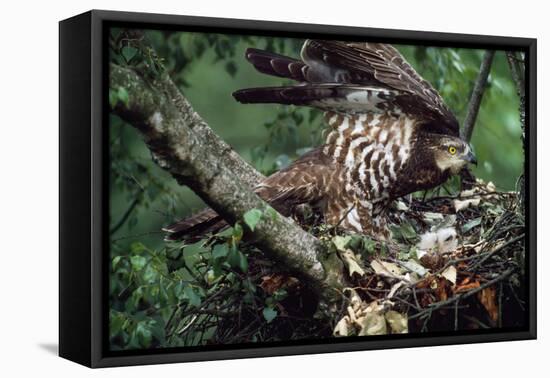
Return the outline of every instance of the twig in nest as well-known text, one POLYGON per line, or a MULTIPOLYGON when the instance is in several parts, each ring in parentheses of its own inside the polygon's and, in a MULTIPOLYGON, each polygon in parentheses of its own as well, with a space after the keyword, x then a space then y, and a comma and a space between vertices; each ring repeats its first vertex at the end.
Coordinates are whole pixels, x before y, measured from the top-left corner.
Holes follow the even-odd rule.
POLYGON ((447 306, 461 300, 466 299, 475 294, 505 279, 513 273, 514 269, 509 269, 499 276, 492 280, 486 282, 478 287, 466 292, 458 294, 446 300, 431 304, 424 310, 413 315, 409 316, 409 320, 426 316, 428 313, 431 317, 432 312, 439 309, 444 306, 447 306))
POLYGON ((177 331, 177 334, 181 336, 184 333, 189 329, 197 319, 199 315, 197 314, 192 317, 192 318, 181 330, 177 331))
POLYGON ((489 258, 498 252, 512 244, 524 238, 526 234, 522 234, 512 239, 497 247, 493 250, 488 253, 484 256, 477 262, 471 266, 470 270, 475 270, 484 262, 489 258))
POLYGON ((341 224, 347 217, 351 211, 355 208, 356 204, 354 203, 345 213, 334 227, 333 230, 334 234, 336 235, 338 228, 341 224))

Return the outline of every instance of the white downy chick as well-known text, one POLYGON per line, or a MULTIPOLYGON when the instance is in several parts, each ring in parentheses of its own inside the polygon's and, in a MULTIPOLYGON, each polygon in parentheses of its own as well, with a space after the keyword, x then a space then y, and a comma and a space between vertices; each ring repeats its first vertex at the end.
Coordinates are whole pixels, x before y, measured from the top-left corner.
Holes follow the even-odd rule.
POLYGON ((433 232, 427 232, 422 235, 420 241, 417 246, 418 250, 426 252, 431 251, 439 253, 444 253, 452 251, 457 248, 458 244, 456 228, 452 227, 446 227, 433 232))
POLYGON ((448 228, 443 228, 437 231, 437 235, 439 251, 441 253, 452 252, 457 248, 458 244, 457 233, 455 227, 446 227, 448 228))

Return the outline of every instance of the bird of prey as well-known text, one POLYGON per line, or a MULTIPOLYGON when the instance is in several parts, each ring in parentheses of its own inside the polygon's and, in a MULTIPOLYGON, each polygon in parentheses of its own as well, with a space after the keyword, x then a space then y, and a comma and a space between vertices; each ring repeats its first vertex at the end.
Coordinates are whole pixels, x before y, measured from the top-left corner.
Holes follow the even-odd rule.
MULTIPOLYGON (((460 138, 458 121, 435 89, 421 77, 394 47, 387 44, 316 40, 306 40, 297 59, 254 48, 247 49, 246 58, 259 72, 296 81, 296 85, 244 89, 234 92, 233 96, 241 103, 273 103, 314 107, 323 111, 329 130, 325 144, 302 156, 286 168, 268 177, 254 189, 257 194, 284 215, 290 215, 298 204, 309 204, 320 212, 328 225, 336 225, 347 231, 366 234, 382 239, 389 239, 387 210, 395 199, 414 192, 436 187, 458 172, 468 163, 478 164, 469 144, 460 138)), ((165 229, 169 239, 192 238, 227 225, 212 209, 206 209, 165 229)))

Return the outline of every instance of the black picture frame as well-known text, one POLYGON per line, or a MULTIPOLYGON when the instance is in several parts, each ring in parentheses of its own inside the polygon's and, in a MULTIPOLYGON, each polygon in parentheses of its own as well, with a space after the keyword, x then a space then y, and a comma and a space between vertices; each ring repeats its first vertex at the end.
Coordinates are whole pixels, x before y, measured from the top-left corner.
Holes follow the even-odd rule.
POLYGON ((365 28, 289 23, 93 10, 60 22, 59 87, 60 147, 59 304, 59 356, 90 367, 101 367, 286 355, 487 342, 534 339, 536 335, 536 56, 536 39, 365 28), (105 130, 108 126, 106 89, 107 84, 106 31, 113 24, 133 27, 286 36, 300 36, 350 39, 354 38, 396 43, 477 48, 489 48, 525 51, 526 61, 526 154, 525 169, 526 179, 526 216, 529 236, 526 240, 528 279, 528 324, 525 329, 510 331, 499 329, 483 333, 449 333, 434 335, 407 335, 398 338, 390 337, 347 338, 338 340, 290 342, 273 345, 254 344, 211 348, 166 349, 112 353, 106 347, 107 291, 108 234, 105 230, 108 222, 108 196, 106 172, 108 168, 108 141, 105 130))

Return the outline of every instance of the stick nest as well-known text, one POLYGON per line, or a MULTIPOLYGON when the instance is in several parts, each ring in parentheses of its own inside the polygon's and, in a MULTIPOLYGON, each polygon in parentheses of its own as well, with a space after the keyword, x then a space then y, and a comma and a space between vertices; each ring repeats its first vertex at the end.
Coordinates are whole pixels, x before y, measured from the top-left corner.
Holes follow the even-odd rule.
POLYGON ((364 237, 336 236, 329 239, 348 268, 350 287, 347 291, 347 303, 340 319, 334 327, 334 336, 461 330, 502 327, 517 327, 525 324, 525 292, 524 281, 525 253, 525 226, 523 213, 518 204, 518 195, 514 192, 497 192, 492 183, 486 184, 478 180, 472 189, 463 191, 456 196, 442 196, 398 202, 392 213, 392 243, 383 243, 364 237))
POLYGON ((478 180, 472 188, 456 195, 403 199, 390 211, 392 242, 383 242, 367 236, 345 234, 320 222, 318 218, 296 218, 304 227, 326 243, 329 257, 336 258, 345 269, 347 281, 340 306, 320 313, 314 294, 305 283, 285 270, 282 266, 266 259, 252 244, 240 240, 239 252, 221 251, 219 245, 230 245, 240 238, 239 233, 213 236, 202 244, 208 247, 191 270, 199 272, 194 278, 206 294, 198 307, 184 306, 177 309, 166 326, 167 333, 187 345, 220 344, 343 336, 463 330, 523 326, 525 321, 525 223, 517 192, 498 192, 493 185, 478 180), (215 259, 221 253, 227 253, 229 264, 225 263, 213 282, 209 277, 216 268, 215 259))

